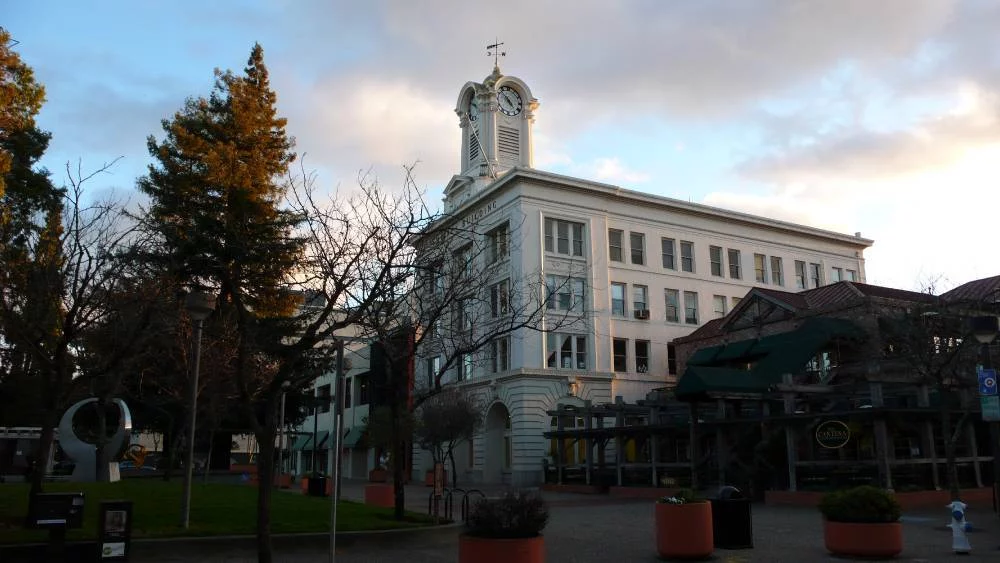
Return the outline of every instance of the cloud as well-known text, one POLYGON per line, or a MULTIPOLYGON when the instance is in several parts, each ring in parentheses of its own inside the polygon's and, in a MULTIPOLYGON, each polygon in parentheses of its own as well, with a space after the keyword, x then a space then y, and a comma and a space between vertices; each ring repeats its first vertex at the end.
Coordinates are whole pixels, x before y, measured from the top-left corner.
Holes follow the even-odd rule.
POLYGON ((633 183, 643 183, 649 181, 650 177, 648 174, 630 169, 623 165, 619 157, 615 157, 606 158, 597 158, 591 166, 594 168, 593 174, 595 178, 603 182, 632 184, 633 183))

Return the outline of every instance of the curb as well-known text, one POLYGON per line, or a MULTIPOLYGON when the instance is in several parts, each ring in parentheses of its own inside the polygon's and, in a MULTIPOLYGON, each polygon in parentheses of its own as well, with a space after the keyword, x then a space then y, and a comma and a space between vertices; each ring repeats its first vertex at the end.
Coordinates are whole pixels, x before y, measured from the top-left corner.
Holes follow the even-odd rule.
MULTIPOLYGON (((421 541, 437 542, 451 538, 457 538, 463 525, 460 521, 448 524, 384 530, 346 531, 336 533, 337 548, 348 548, 363 545, 399 546, 402 542, 409 546, 421 541)), ((227 550, 235 548, 256 548, 256 535, 228 535, 224 536, 203 536, 151 538, 136 538, 131 541, 130 557, 140 557, 145 554, 161 553, 167 545, 172 553, 200 553, 206 550, 227 550)), ((272 534, 272 548, 279 549, 289 547, 314 547, 326 549, 329 545, 329 532, 307 532, 272 534)), ((38 561, 39 554, 44 555, 48 547, 46 543, 0 545, 0 560, 6 563, 38 561)), ((77 556, 76 560, 91 560, 96 556, 97 544, 96 540, 67 541, 65 549, 67 555, 73 554, 77 556)))

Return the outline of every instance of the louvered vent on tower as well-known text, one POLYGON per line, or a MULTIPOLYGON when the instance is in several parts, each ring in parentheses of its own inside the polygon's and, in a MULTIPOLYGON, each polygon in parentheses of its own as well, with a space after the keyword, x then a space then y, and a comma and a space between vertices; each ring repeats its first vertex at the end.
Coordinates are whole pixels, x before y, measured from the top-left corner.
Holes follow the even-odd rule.
POLYGON ((512 127, 498 126, 498 155, 500 159, 518 161, 520 153, 519 138, 519 130, 512 127))
POLYGON ((470 131, 469 148, 469 157, 470 163, 475 162, 478 157, 480 152, 480 148, 477 135, 470 131))

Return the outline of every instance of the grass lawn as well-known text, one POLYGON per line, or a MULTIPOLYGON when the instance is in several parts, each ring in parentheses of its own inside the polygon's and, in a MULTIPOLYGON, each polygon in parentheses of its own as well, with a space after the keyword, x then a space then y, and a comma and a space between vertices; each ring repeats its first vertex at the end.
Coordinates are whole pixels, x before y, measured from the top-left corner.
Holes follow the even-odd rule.
MULTIPOLYGON (((68 540, 92 539, 96 537, 99 503, 103 500, 131 500, 133 504, 132 538, 152 537, 255 534, 257 487, 244 484, 193 484, 190 529, 184 530, 179 527, 181 480, 166 482, 158 479, 126 479, 115 483, 45 483, 44 492, 85 492, 85 504, 83 528, 68 532, 68 540)), ((325 532, 329 525, 330 499, 274 490, 272 495, 271 528, 273 533, 306 532, 325 532)), ((0 543, 15 543, 47 541, 48 531, 21 528, 28 506, 28 484, 0 484, 0 543)), ((393 520, 392 509, 372 507, 349 501, 341 501, 338 508, 337 529, 341 531, 377 530, 423 526, 432 523, 426 515, 407 513, 404 521, 393 520)))

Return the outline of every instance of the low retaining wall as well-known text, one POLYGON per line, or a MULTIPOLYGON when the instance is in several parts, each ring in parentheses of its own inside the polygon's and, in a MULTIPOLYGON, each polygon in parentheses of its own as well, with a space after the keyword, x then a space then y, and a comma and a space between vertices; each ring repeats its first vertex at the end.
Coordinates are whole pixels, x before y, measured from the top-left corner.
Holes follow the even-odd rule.
POLYGON ((544 491, 563 493, 594 494, 603 494, 608 492, 608 488, 596 485, 574 484, 543 484, 540 488, 544 491))
MULTIPOLYGON (((951 501, 950 492, 946 490, 895 492, 894 494, 902 509, 907 510, 923 508, 943 508, 951 501)), ((825 493, 812 491, 765 491, 765 503, 769 505, 783 505, 816 507, 825 493)), ((975 507, 992 508, 993 498, 993 489, 985 488, 963 489, 959 492, 961 500, 970 506, 975 507)))

